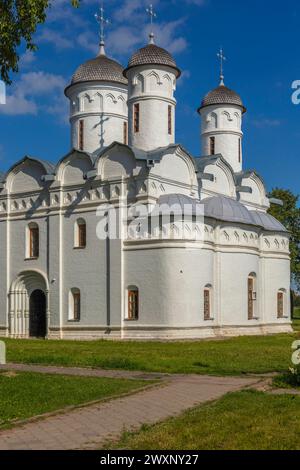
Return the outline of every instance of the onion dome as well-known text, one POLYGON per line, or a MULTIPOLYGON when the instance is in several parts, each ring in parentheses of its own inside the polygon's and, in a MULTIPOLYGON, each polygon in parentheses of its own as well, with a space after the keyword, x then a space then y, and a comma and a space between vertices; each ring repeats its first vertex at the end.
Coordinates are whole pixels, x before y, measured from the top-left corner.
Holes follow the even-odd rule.
POLYGON ((198 112, 205 107, 209 106, 222 105, 232 105, 237 106, 242 108, 244 113, 247 111, 243 104, 241 97, 234 91, 225 86, 222 81, 218 87, 207 94, 203 100, 199 109, 198 108, 198 112))
POLYGON ((105 51, 103 45, 100 49, 99 55, 96 58, 89 60, 78 67, 72 78, 70 86, 81 83, 90 82, 107 82, 119 84, 123 85, 127 85, 128 83, 127 79, 123 76, 123 68, 121 64, 114 60, 106 56, 105 51))
POLYGON ((180 78, 181 72, 177 66, 175 60, 169 52, 162 48, 154 44, 152 35, 150 37, 150 43, 133 54, 128 64, 128 66, 123 73, 125 77, 128 77, 128 71, 134 67, 144 65, 148 65, 167 66, 175 70, 176 78, 180 78))

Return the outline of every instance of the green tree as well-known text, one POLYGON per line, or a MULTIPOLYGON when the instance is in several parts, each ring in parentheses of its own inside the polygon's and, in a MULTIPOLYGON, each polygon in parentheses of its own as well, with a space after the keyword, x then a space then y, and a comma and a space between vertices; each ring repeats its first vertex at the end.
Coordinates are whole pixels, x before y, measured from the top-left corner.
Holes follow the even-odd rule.
MULTIPOLYGON (((53 0, 0 0, 0 77, 6 84, 11 84, 10 73, 18 71, 19 58, 18 49, 23 42, 27 50, 36 50, 36 46, 34 43, 33 36, 39 24, 45 23, 48 7, 51 7, 53 0)), ((80 0, 69 0, 74 8, 79 6, 80 0)))
POLYGON ((270 208, 269 213, 281 222, 289 231, 291 235, 290 243, 291 261, 292 281, 297 290, 300 290, 300 208, 298 207, 299 197, 298 195, 294 195, 291 191, 277 188, 274 188, 270 195, 270 198, 275 198, 283 201, 283 206, 272 204, 270 208))

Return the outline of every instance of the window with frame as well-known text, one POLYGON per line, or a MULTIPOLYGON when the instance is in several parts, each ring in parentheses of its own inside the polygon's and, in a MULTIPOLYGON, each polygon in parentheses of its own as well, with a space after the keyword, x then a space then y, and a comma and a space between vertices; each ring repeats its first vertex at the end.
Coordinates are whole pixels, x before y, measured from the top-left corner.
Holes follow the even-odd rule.
POLYGON ((248 319, 251 320, 255 319, 255 303, 257 299, 256 286, 256 279, 254 275, 248 278, 248 319))
POLYGON ((76 221, 75 228, 75 248, 86 248, 87 242, 86 222, 82 219, 80 219, 76 221))
POLYGON ((241 139, 238 139, 238 160, 240 164, 241 162, 241 139))
POLYGON ((81 296, 79 291, 74 293, 73 294, 73 298, 74 306, 73 304, 74 317, 74 321, 80 321, 81 313, 81 296))
POLYGON ((83 150, 84 148, 84 120, 80 120, 79 122, 78 139, 78 144, 79 150, 83 150))
POLYGON ((285 292, 283 291, 279 291, 277 294, 277 314, 278 318, 284 318, 284 314, 285 314, 284 310, 285 292))
POLYGON ((138 103, 134 105, 134 132, 137 133, 139 132, 140 128, 140 104, 138 103))
POLYGON ((210 137, 210 155, 215 155, 215 137, 210 137))
POLYGON ((205 288, 204 291, 204 320, 206 320, 206 321, 211 319, 211 291, 209 288, 205 288))
POLYGON ((39 256, 39 227, 35 224, 33 224, 29 226, 29 241, 28 239, 29 245, 29 251, 28 249, 29 258, 38 258, 39 256))
POLYGON ((128 291, 128 320, 138 320, 139 316, 139 292, 137 288, 130 288, 128 291))
POLYGON ((172 135, 172 107, 170 104, 168 107, 168 134, 171 135, 172 135))
POLYGON ((70 292, 69 299, 69 321, 80 321, 81 317, 81 294, 79 289, 77 288, 72 288, 70 292))
POLYGON ((123 125, 123 143, 126 145, 128 145, 128 126, 127 122, 124 122, 123 125))

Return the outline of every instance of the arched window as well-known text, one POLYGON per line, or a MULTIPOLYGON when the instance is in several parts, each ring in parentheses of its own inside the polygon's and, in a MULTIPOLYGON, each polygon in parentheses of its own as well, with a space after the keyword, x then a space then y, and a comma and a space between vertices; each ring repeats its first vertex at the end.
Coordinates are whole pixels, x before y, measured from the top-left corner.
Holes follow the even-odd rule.
POLYGON ((138 320, 139 316, 139 291, 137 287, 133 286, 132 286, 128 288, 128 311, 127 316, 128 320, 138 320))
POLYGON ((212 319, 212 297, 211 295, 212 291, 212 287, 211 285, 207 285, 204 290, 204 320, 207 321, 212 319))
POLYGON ((255 319, 255 307, 257 299, 256 284, 256 275, 255 273, 251 273, 248 278, 248 319, 251 320, 255 319))
POLYGON ((77 288, 72 288, 70 292, 69 299, 69 321, 80 321, 81 315, 81 294, 79 289, 77 288))
POLYGON ((74 244, 75 248, 85 248, 86 246, 86 223, 84 219, 78 219, 75 224, 75 237, 74 244))
POLYGON ((286 293, 285 289, 282 289, 278 291, 277 296, 277 316, 279 319, 285 317, 285 313, 286 307, 285 309, 286 299, 286 293))
POLYGON ((28 225, 27 234, 27 239, 26 258, 30 258, 35 259, 39 257, 39 228, 37 224, 35 223, 31 223, 28 225))

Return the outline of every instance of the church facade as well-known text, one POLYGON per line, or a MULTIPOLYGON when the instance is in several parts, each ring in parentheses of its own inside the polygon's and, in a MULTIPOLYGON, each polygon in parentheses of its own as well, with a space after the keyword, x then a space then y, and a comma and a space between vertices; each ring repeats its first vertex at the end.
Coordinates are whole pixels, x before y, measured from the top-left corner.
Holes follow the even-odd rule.
POLYGON ((202 157, 196 158, 175 141, 176 106, 175 91, 180 72, 171 54, 156 45, 152 33, 149 44, 133 54, 126 69, 106 55, 103 41, 98 56, 79 66, 65 92, 70 102, 71 151, 56 164, 26 156, 1 177, 0 190, 0 336, 17 338, 41 337, 59 339, 86 339, 109 338, 134 339, 192 339, 226 336, 291 332, 289 234, 281 224, 267 213, 270 203, 263 180, 256 172, 243 170, 242 121, 246 110, 239 95, 225 86, 223 76, 219 86, 206 96, 200 106, 202 157), (132 207, 145 209, 142 217, 137 217, 132 207), (171 208, 168 223, 164 224, 165 208, 171 208), (117 219, 117 234, 112 235, 112 225, 117 219))

